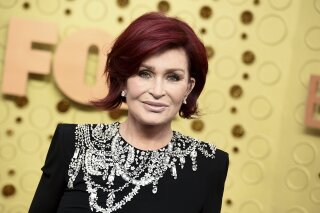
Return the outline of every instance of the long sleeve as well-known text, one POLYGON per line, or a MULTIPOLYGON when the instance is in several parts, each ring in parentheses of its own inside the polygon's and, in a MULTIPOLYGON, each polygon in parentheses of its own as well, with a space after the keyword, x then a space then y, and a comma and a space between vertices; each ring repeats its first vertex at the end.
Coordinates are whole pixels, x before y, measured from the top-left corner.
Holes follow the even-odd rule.
POLYGON ((228 170, 229 162, 229 158, 227 153, 223 152, 219 151, 221 152, 218 152, 215 160, 218 160, 218 167, 219 169, 215 172, 220 176, 219 180, 221 180, 217 183, 212 183, 208 197, 201 212, 202 213, 220 213, 221 210, 222 200, 224 190, 224 186, 228 170))
POLYGON ((43 172, 38 186, 29 210, 29 213, 52 213, 56 212, 62 195, 66 186, 65 176, 66 174, 66 166, 67 156, 66 151, 64 146, 64 137, 62 129, 63 125, 62 124, 58 124, 51 142, 47 155, 44 166, 42 168, 43 172))

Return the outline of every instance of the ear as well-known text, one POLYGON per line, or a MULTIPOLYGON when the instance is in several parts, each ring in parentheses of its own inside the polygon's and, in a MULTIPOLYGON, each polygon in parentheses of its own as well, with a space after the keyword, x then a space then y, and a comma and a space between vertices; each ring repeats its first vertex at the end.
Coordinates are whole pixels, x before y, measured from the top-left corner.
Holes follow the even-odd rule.
POLYGON ((186 96, 188 96, 191 92, 194 87, 196 82, 195 78, 191 77, 189 80, 188 84, 188 88, 186 96))

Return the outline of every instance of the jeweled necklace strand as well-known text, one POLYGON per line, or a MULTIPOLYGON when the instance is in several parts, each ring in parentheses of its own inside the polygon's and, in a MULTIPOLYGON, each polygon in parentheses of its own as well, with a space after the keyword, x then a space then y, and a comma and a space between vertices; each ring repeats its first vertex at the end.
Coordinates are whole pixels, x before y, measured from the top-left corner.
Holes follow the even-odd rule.
POLYGON ((169 169, 173 178, 177 180, 177 163, 183 169, 186 162, 185 158, 188 156, 191 158, 193 172, 197 170, 197 161, 198 151, 208 158, 214 158, 216 147, 210 144, 204 143, 190 137, 185 136, 177 132, 173 131, 173 135, 169 144, 164 148, 152 151, 144 151, 136 149, 124 140, 119 133, 119 127, 120 123, 117 122, 109 125, 104 124, 90 125, 88 124, 76 125, 76 149, 69 165, 68 176, 69 174, 68 188, 73 189, 73 183, 78 175, 79 171, 83 170, 83 178, 86 184, 89 195, 89 205, 92 210, 94 209, 98 212, 111 213, 120 209, 136 195, 138 194, 141 187, 152 184, 152 192, 157 194, 158 188, 158 182, 169 169), (98 206, 98 189, 103 193, 107 193, 106 207, 98 206), (124 180, 124 185, 114 184, 117 177, 124 180), (106 184, 104 185, 94 181, 93 176, 98 177, 106 184), (126 188, 127 194, 120 198, 117 194, 124 191, 126 188))

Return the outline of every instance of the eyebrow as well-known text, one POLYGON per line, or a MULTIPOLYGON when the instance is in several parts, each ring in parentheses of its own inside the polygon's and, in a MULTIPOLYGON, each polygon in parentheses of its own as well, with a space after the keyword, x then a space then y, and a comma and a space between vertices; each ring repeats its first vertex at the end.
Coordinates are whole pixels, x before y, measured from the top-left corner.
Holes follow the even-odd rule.
MULTIPOLYGON (((166 71, 178 71, 187 72, 183 69, 181 68, 168 68, 170 69, 166 69, 166 71)), ((140 64, 142 65, 139 67, 144 67, 153 71, 154 71, 154 67, 144 64, 140 64)))

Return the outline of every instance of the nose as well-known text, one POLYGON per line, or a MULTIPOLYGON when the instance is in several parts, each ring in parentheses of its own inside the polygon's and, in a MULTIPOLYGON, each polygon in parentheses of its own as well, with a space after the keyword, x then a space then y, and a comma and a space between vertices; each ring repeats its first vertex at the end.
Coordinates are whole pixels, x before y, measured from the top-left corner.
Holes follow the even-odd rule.
POLYGON ((165 94, 164 86, 164 82, 160 78, 156 78, 151 84, 150 88, 149 93, 150 94, 156 99, 158 99, 164 96, 165 94))

